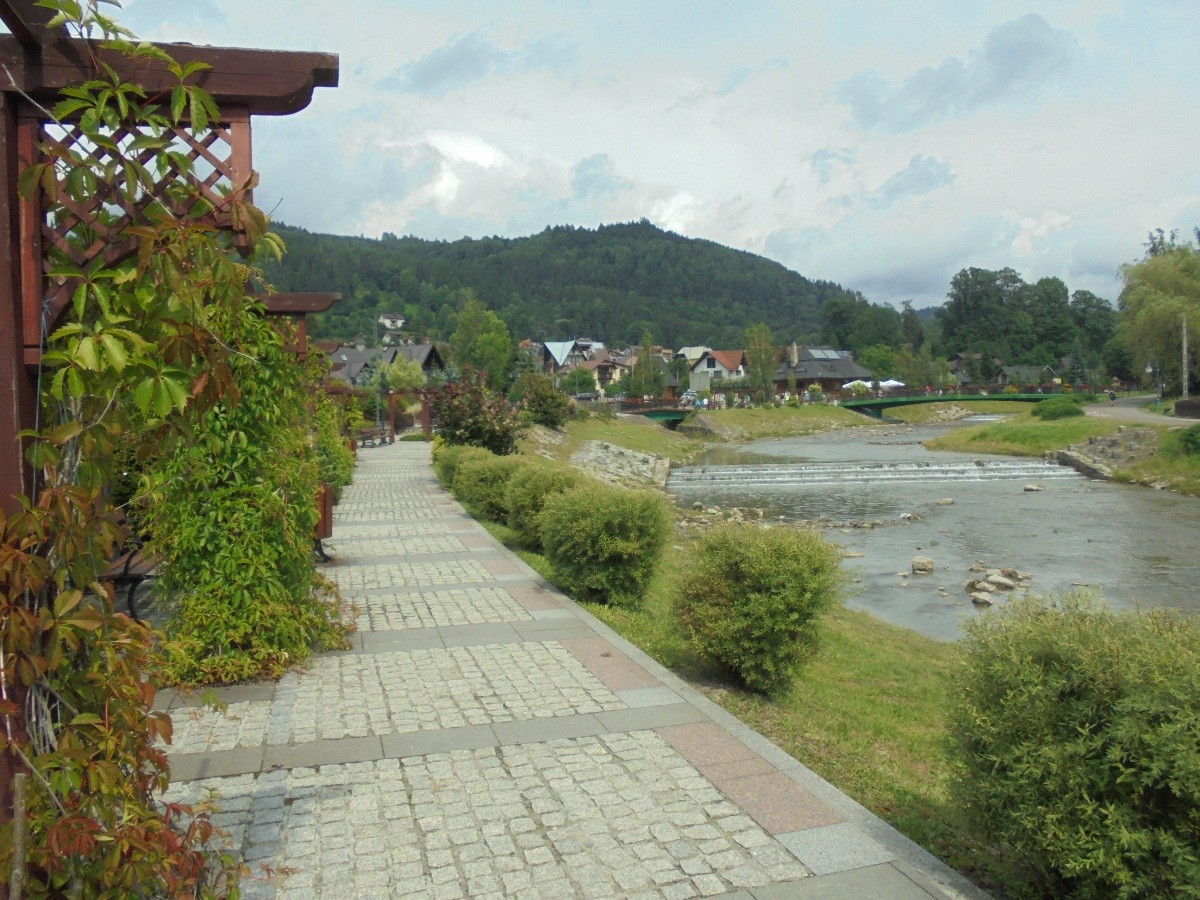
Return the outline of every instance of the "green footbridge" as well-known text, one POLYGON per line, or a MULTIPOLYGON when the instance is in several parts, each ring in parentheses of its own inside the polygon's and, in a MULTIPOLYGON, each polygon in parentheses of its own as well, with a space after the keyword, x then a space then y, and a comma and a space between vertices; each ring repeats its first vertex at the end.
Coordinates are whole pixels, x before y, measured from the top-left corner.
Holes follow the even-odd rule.
POLYGON ((853 410, 881 420, 884 418, 884 410, 900 406, 934 403, 988 401, 1037 402, 1045 399, 1050 395, 1040 393, 1028 394, 1013 394, 999 393, 983 395, 976 394, 966 395, 955 394, 904 396, 848 400, 840 402, 843 408, 853 410))

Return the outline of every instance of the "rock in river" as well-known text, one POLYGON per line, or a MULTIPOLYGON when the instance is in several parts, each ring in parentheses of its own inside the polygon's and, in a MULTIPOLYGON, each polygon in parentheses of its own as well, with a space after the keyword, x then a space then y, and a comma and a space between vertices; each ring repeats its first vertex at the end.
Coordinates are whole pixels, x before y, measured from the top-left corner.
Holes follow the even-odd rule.
POLYGON ((934 561, 931 557, 925 556, 915 556, 912 560, 911 566, 913 573, 932 573, 934 569, 934 561))

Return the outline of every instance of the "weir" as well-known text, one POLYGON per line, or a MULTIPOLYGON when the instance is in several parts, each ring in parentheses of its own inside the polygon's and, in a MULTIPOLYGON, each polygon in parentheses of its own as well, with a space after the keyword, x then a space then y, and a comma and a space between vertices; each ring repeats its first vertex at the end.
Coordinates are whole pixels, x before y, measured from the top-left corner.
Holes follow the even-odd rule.
POLYGON ((997 460, 990 459, 947 462, 801 463, 770 465, 719 465, 673 468, 667 483, 668 488, 686 485, 831 485, 853 483, 871 483, 888 484, 934 482, 977 482, 1007 480, 1042 481, 1047 480, 1078 479, 1083 477, 1073 469, 1039 460, 997 460))

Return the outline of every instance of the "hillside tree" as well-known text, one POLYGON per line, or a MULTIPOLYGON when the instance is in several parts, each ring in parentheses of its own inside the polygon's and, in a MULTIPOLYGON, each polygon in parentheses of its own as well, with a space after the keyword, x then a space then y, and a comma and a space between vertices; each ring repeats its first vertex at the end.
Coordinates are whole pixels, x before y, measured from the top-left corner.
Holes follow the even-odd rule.
POLYGON ((460 369, 472 368, 485 375, 491 388, 499 390, 506 385, 514 362, 514 350, 512 338, 503 320, 489 309, 468 290, 465 294, 465 302, 457 316, 457 325, 450 339, 450 344, 455 362, 460 369))
POLYGON ((746 360, 745 384, 752 394, 761 399, 773 395, 773 380, 779 358, 779 351, 770 328, 762 322, 747 328, 744 336, 746 360))

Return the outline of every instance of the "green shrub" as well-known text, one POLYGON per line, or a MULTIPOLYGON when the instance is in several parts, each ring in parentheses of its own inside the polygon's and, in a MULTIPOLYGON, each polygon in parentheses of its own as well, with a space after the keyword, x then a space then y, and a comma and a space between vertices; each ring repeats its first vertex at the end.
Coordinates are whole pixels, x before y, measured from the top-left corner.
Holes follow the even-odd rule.
POLYGON ((545 497, 540 526, 541 543, 562 587, 578 599, 637 605, 656 567, 671 527, 671 519, 665 499, 659 494, 596 484, 545 497))
POLYGON ((1032 888, 1049 896, 1104 897, 1194 896, 1200 879, 1200 628, 1196 619, 1165 611, 1116 613, 1091 609, 1084 598, 1068 596, 1055 607, 1036 599, 1017 600, 968 624, 958 705, 953 715, 952 732, 958 759, 957 798, 984 836, 1013 849, 1034 874, 1032 888))
POLYGON ((1080 403, 1070 397, 1062 395, 1057 395, 1038 402, 1032 407, 1031 414, 1047 421, 1076 416, 1081 416, 1085 414, 1080 403))
POLYGON ((540 515, 547 496, 564 492, 578 486, 582 477, 575 470, 563 465, 548 463, 531 462, 514 472, 507 486, 506 503, 509 512, 508 523, 523 544, 531 548, 540 547, 540 515))
POLYGON ((1180 433, 1180 447, 1183 452, 1188 455, 1200 455, 1200 424, 1188 427, 1180 433))
POLYGON ((489 452, 481 448, 462 445, 452 445, 445 443, 439 435, 435 438, 432 454, 433 468, 440 481, 448 489, 452 489, 456 472, 461 460, 467 455, 485 453, 489 452))
POLYGON ((528 464, 522 458, 515 456, 498 456, 484 450, 475 449, 459 457, 452 485, 454 496, 476 515, 493 522, 508 522, 508 509, 505 498, 508 481, 517 468, 528 464))
POLYGON ((727 526, 706 531, 689 549, 677 588, 676 610, 698 653, 731 669, 747 687, 772 694, 786 689, 816 646, 818 617, 837 601, 841 579, 840 556, 836 548, 814 531, 778 528, 767 530, 752 526, 727 526))
POLYGON ((497 454, 506 455, 515 452, 519 423, 516 411, 503 396, 491 391, 483 376, 469 368, 462 373, 458 382, 449 383, 428 394, 431 414, 436 422, 438 431, 447 444, 483 447, 497 454))
POLYGON ((514 384, 508 394, 510 401, 522 403, 532 422, 550 428, 559 428, 566 422, 571 410, 571 401, 564 392, 556 388, 548 376, 539 372, 531 372, 523 375, 514 384))

